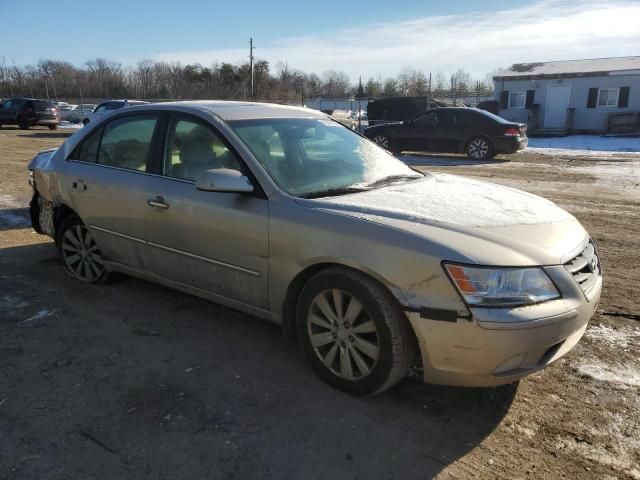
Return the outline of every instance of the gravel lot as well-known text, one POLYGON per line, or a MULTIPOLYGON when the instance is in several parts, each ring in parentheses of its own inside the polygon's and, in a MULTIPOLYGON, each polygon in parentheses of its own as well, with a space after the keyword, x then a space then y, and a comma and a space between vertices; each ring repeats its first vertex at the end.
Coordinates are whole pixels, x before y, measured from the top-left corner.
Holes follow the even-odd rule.
POLYGON ((581 153, 540 154, 528 151, 479 165, 457 156, 403 156, 419 169, 452 172, 508 185, 548 197, 577 216, 598 242, 606 279, 601 304, 583 340, 574 351, 547 369, 512 386, 496 389, 467 389, 430 386, 407 380, 377 398, 353 398, 324 385, 305 363, 297 346, 283 337, 276 325, 140 280, 125 278, 109 286, 86 286, 65 276, 52 242, 29 229, 25 207, 29 199, 26 165, 37 151, 59 145, 73 131, 36 129, 22 131, 3 127, 0 132, 0 478, 23 479, 113 478, 320 479, 506 478, 640 478, 640 321, 637 292, 640 282, 640 154, 599 157, 581 153))

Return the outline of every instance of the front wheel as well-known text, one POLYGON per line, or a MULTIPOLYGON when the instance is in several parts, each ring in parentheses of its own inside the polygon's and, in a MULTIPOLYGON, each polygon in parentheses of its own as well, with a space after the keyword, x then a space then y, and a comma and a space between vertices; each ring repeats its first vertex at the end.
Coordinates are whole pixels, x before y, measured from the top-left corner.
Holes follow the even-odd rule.
POLYGON ((51 130, 56 130, 58 127, 58 125, 50 125, 47 127, 51 130))
POLYGON ((362 273, 342 268, 332 268, 320 272, 310 279, 303 289, 297 305, 297 322, 298 336, 308 359, 317 373, 328 383, 344 392, 360 395, 370 395, 384 391, 404 377, 416 358, 416 345, 415 338, 408 321, 394 298, 382 285, 362 273))
POLYGON ((389 138, 384 135, 377 135, 373 137, 373 141, 378 145, 388 150, 389 148, 389 138))
POLYGON ((82 120, 82 124, 85 126, 90 122, 89 119, 86 118, 82 120))
POLYGON ((475 137, 470 140, 467 145, 466 152, 469 158, 476 160, 486 160, 491 158, 495 155, 490 141, 483 137, 475 137))
POLYGON ((63 220, 58 229, 57 240, 59 252, 62 262, 67 273, 72 277, 86 283, 105 283, 109 278, 110 274, 103 262, 99 249, 90 232, 77 216, 71 215, 63 220))
POLYGON ((27 130, 30 128, 30 123, 28 119, 23 117, 22 116, 19 120, 18 118, 18 125, 20 129, 27 130))

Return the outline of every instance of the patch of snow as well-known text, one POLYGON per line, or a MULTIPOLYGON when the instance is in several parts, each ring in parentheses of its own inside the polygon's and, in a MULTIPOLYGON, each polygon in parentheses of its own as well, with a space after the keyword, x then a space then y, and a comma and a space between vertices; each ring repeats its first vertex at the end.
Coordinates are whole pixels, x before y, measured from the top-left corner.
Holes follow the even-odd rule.
POLYGON ((618 366, 592 362, 594 363, 582 363, 577 366, 577 370, 579 374, 586 376, 595 380, 606 382, 610 384, 614 384, 624 388, 629 386, 634 387, 640 387, 640 370, 632 365, 618 366))
POLYGON ((9 295, 4 295, 0 300, 0 311, 4 312, 8 312, 28 307, 31 304, 17 297, 9 295))
POLYGON ((586 332, 586 337, 598 341, 606 343, 608 346, 615 347, 618 349, 627 349, 632 346, 637 347, 640 342, 640 328, 622 327, 617 329, 601 324, 590 327, 586 332))
POLYGON ((528 149, 535 151, 544 149, 548 150, 552 150, 556 153, 569 153, 578 155, 591 155, 595 152, 603 152, 606 154, 617 154, 621 152, 628 152, 640 154, 640 138, 636 137, 607 137, 595 135, 572 135, 565 137, 541 138, 529 138, 528 149), (565 152, 568 150, 572 152, 565 152))
POLYGON ((635 480, 640 480, 640 472, 632 455, 626 452, 621 452, 611 453, 605 446, 599 445, 593 445, 583 441, 579 441, 574 438, 561 437, 556 440, 555 447, 558 450, 569 450, 578 454, 586 459, 610 468, 618 472, 622 472, 635 480))
POLYGON ((12 228, 27 227, 31 226, 31 221, 27 210, 23 210, 26 206, 11 195, 0 195, 0 227, 8 227, 12 228))
POLYGON ((586 165, 571 166, 567 167, 574 171, 595 176, 598 184, 613 184, 611 185, 634 187, 640 185, 640 155, 638 161, 604 162, 597 162, 591 165, 586 165))
POLYGON ((30 322, 51 316, 52 312, 48 310, 44 309, 37 312, 37 313, 30 317, 26 319, 22 320, 18 322, 17 323, 18 326, 21 326, 29 322, 30 322))
POLYGON ((414 222, 440 222, 473 227, 493 227, 515 225, 528 225, 567 221, 573 219, 571 215, 548 200, 522 191, 494 184, 451 175, 437 173, 428 175, 423 179, 363 192, 324 199, 312 200, 313 203, 329 209, 355 212, 367 216, 387 217, 414 222))

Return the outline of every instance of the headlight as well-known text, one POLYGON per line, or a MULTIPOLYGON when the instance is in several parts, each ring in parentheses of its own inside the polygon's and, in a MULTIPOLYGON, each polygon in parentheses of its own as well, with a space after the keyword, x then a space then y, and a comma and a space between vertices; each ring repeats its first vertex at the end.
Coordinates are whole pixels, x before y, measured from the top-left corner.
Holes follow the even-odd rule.
POLYGON ((540 268, 496 268, 474 267, 451 264, 444 264, 445 268, 454 284, 469 306, 498 307, 511 307, 532 304, 560 298, 560 293, 545 272, 540 268))

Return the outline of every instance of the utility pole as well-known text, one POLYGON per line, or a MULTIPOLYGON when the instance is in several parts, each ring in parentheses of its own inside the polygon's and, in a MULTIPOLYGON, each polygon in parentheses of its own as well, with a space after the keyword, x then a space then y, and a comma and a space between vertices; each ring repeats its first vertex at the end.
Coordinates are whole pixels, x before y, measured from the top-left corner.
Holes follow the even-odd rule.
POLYGON ((252 38, 250 38, 250 57, 249 55, 250 61, 250 97, 251 101, 254 101, 254 74, 253 53, 254 48, 252 38))

